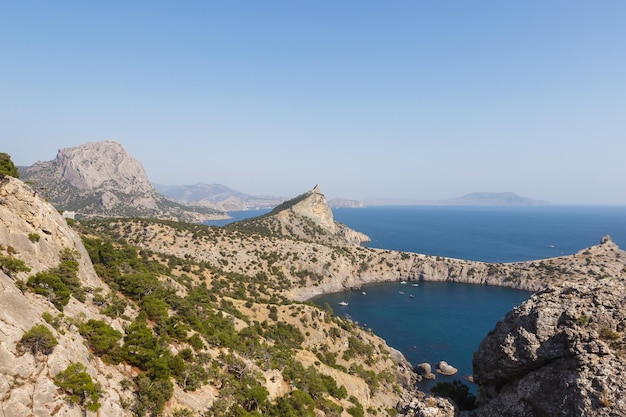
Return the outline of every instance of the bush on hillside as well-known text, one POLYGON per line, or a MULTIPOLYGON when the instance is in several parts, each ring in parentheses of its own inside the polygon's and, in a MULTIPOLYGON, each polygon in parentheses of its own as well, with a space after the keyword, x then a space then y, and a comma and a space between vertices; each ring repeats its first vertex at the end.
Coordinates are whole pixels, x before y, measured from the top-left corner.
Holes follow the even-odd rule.
POLYGON ((7 153, 0 153, 0 177, 7 176, 16 177, 14 178, 19 178, 19 172, 17 168, 12 161, 10 157, 7 153))
POLYGON ((431 393, 437 396, 451 399, 462 411, 467 410, 472 410, 476 408, 475 402, 477 397, 469 391, 469 387, 458 380, 454 380, 453 382, 442 382, 438 383, 433 387, 431 389, 431 393))
POLYGON ((23 335, 19 343, 21 349, 25 351, 29 351, 35 356, 39 353, 47 355, 51 353, 58 342, 50 330, 44 324, 39 324, 34 326, 23 335))
POLYGON ((85 371, 86 369, 84 365, 80 363, 71 363, 66 369, 58 374, 54 379, 54 383, 66 394, 66 398, 72 403, 77 404, 89 411, 97 411, 101 406, 98 401, 102 390, 99 384, 94 383, 90 375, 85 371))

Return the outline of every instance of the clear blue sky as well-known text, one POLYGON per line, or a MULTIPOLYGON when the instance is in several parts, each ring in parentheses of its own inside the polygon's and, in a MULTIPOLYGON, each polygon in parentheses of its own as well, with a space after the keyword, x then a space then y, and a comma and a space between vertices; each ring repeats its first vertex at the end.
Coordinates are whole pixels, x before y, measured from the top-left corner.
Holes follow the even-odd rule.
POLYGON ((441 1, 330 1, 241 1, 0 1, 0 151, 9 153, 18 166, 55 158, 58 149, 110 138, 119 142, 144 165, 151 181, 162 184, 220 183, 249 194, 296 196, 319 183, 326 196, 359 199, 376 197, 426 199, 449 198, 476 191, 509 191, 558 204, 626 204, 626 1, 441 1))

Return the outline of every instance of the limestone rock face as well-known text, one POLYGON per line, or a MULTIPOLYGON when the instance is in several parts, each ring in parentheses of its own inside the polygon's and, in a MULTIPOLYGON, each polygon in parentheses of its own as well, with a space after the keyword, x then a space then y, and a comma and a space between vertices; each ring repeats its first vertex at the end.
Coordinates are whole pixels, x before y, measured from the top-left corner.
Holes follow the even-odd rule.
POLYGON ((53 161, 40 162, 21 170, 21 177, 34 184, 34 189, 48 199, 59 209, 73 211, 85 216, 132 216, 164 218, 191 221, 201 221, 218 218, 225 218, 224 214, 212 209, 188 207, 168 200, 157 192, 151 184, 141 163, 131 156, 122 145, 114 141, 91 142, 72 148, 60 149, 53 161))
POLYGON ((267 215, 238 222, 236 227, 252 227, 256 230, 264 229, 271 234, 318 242, 324 244, 343 245, 359 245, 370 240, 365 234, 355 231, 340 223, 335 221, 325 196, 321 193, 319 186, 315 186, 311 191, 298 196, 279 205, 267 215))
MULTIPOLYGON (((11 177, 1 177, 0 182, 0 255, 20 259, 32 271, 15 273, 0 268, 0 392, 2 415, 46 417, 53 415, 72 417, 83 417, 83 410, 68 403, 53 384, 53 377, 68 366, 72 360, 85 364, 88 373, 102 386, 105 393, 102 402, 101 415, 129 416, 120 406, 119 381, 124 378, 112 367, 108 372, 112 378, 108 378, 99 370, 103 365, 99 359, 93 358, 75 328, 64 327, 56 329, 46 324, 41 315, 45 312, 55 316, 59 312, 44 298, 18 289, 17 282, 25 281, 28 275, 58 266, 62 249, 71 249, 79 254, 79 268, 78 277, 85 288, 106 288, 106 284, 98 278, 80 238, 53 206, 36 196, 31 188, 19 180, 11 177), (19 339, 35 324, 47 325, 59 343, 49 356, 35 355, 18 349, 19 339)), ((64 311, 67 317, 74 316, 94 317, 94 313, 84 305, 72 298, 64 311)))
POLYGON ((480 387, 482 406, 475 413, 479 416, 530 416, 545 415, 582 416, 586 415, 603 416, 626 415, 626 342, 624 336, 626 329, 626 271, 621 277, 591 278, 566 282, 548 287, 510 312, 482 342, 473 359, 474 380, 480 387))
POLYGON ((80 237, 69 227, 66 221, 51 204, 47 203, 37 196, 32 189, 21 181, 11 177, 0 178, 0 242, 7 246, 7 241, 16 253, 15 257, 21 260, 31 269, 32 274, 55 266, 59 263, 61 250, 67 248, 77 251, 80 257, 79 262, 80 266, 79 275, 84 279, 84 283, 89 286, 95 286, 100 282, 94 270, 88 255, 82 244, 80 237), (37 234, 38 239, 30 239, 37 234))
MULTIPOLYGON (((62 149, 58 152, 56 159, 57 168, 60 169, 61 179, 67 181, 72 185, 81 190, 89 190, 97 188, 112 189, 128 194, 135 193, 149 193, 154 190, 141 163, 127 153, 121 144, 114 141, 104 141, 102 142, 91 142, 78 147, 62 149)), ((155 204, 148 208, 156 208, 155 204)))

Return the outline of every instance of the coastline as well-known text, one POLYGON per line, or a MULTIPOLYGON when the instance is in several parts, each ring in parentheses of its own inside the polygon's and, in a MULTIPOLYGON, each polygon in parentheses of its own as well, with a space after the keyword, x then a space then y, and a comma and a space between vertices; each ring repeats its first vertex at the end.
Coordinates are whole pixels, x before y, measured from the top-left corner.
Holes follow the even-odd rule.
POLYGON ((532 292, 536 292, 551 284, 557 284, 567 280, 576 281, 584 279, 589 276, 619 276, 626 267, 626 251, 622 250, 606 235, 600 244, 585 248, 571 255, 528 261, 508 263, 490 263, 432 256, 420 254, 368 248, 372 263, 387 261, 391 255, 399 265, 396 269, 388 268, 377 273, 373 271, 359 271, 351 276, 345 276, 341 279, 324 279, 314 284, 292 289, 289 293, 290 297, 298 301, 306 302, 319 295, 358 289, 363 285, 372 283, 399 282, 441 281, 507 287, 532 292))

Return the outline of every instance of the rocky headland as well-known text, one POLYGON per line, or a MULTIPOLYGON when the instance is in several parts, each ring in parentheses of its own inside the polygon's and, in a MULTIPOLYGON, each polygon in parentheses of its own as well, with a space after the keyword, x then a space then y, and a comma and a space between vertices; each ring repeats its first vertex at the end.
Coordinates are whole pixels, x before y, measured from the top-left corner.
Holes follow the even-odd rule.
POLYGON ((619 277, 604 277, 570 278, 560 283, 549 285, 509 313, 482 342, 474 357, 474 380, 480 387, 478 416, 521 416, 555 415, 580 416, 607 416, 626 415, 626 401, 623 394, 626 383, 626 343, 623 335, 626 330, 626 273, 619 277))

